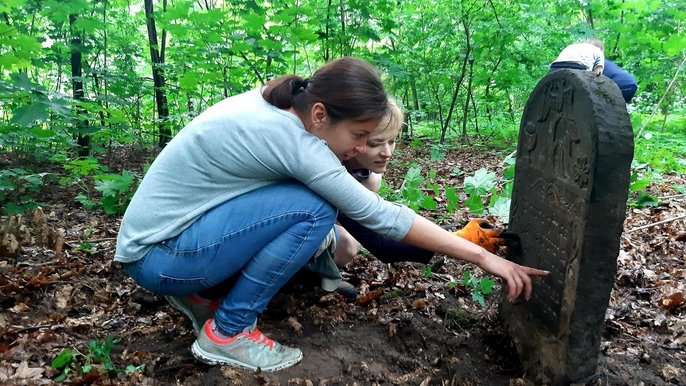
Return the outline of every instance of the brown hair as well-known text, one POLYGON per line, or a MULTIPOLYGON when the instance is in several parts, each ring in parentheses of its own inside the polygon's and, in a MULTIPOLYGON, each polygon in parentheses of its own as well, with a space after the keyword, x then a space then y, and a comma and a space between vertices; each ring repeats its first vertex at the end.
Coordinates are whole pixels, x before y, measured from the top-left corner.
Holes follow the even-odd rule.
POLYGON ((310 79, 306 80, 296 75, 286 75, 268 82, 263 93, 263 98, 269 103, 281 109, 287 109, 292 107, 300 114, 305 115, 314 103, 320 102, 326 107, 327 113, 334 125, 342 120, 365 121, 384 117, 388 111, 388 99, 378 73, 369 63, 355 58, 345 57, 330 62, 316 71, 310 79))

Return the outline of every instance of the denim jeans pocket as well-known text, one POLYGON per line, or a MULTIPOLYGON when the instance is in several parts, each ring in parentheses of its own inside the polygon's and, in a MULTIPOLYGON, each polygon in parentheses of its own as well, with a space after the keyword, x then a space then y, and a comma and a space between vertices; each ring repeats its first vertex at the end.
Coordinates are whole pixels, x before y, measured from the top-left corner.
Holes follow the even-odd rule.
POLYGON ((174 277, 162 274, 159 277, 159 292, 161 293, 178 296, 182 296, 196 293, 214 286, 214 284, 210 283, 205 277, 187 278, 189 277, 182 278, 174 277))

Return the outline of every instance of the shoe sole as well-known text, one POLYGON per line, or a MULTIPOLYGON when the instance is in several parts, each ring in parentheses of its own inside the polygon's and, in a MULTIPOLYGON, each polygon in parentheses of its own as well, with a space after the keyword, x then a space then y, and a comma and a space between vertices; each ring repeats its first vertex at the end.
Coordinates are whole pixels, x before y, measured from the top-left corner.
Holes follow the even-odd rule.
POLYGON ((262 368, 249 365, 242 362, 207 352, 200 347, 197 341, 192 344, 191 351, 194 357, 200 361, 210 365, 226 365, 238 367, 255 371, 259 370, 265 372, 272 372, 291 367, 300 362, 303 356, 301 351, 298 357, 289 361, 269 367, 262 368))
POLYGON ((182 313, 190 319, 192 323, 194 332, 198 334, 200 330, 200 326, 194 316, 192 312, 186 308, 183 304, 179 303, 174 297, 170 296, 164 296, 167 301, 171 306, 177 310, 182 313))

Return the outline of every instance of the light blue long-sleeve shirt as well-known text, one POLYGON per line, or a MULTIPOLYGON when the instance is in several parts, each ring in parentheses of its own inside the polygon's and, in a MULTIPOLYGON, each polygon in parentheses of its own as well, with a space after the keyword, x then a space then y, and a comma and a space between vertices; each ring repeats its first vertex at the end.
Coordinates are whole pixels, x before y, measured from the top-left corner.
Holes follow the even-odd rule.
POLYGON ((268 103, 262 98, 260 90, 254 90, 224 100, 211 107, 194 119, 176 135, 154 161, 128 207, 122 221, 117 241, 115 261, 128 262, 139 260, 155 244, 180 234, 205 212, 230 199, 268 185, 295 179, 303 183, 349 217, 387 237, 398 240, 407 234, 414 220, 414 211, 404 206, 387 202, 360 184, 348 172, 324 141, 306 131, 301 121, 295 116, 268 103))

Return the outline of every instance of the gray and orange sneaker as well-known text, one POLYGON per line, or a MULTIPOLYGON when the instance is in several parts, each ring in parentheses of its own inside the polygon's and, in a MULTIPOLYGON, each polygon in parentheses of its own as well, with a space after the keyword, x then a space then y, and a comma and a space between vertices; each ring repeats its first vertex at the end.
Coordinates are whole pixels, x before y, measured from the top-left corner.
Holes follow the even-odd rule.
POLYGON ((168 303, 188 317, 191 321, 196 335, 198 334, 200 329, 206 321, 212 318, 219 305, 219 301, 210 301, 199 297, 195 295, 189 296, 164 296, 168 303))
POLYGON ((268 338, 257 329, 255 324, 248 327, 241 333, 229 338, 219 338, 212 329, 212 320, 207 320, 204 325, 196 340, 193 344, 191 350, 193 354, 198 360, 212 365, 219 364, 237 366, 252 370, 275 371, 290 367, 298 363, 302 358, 302 353, 300 349, 284 346, 268 338))

